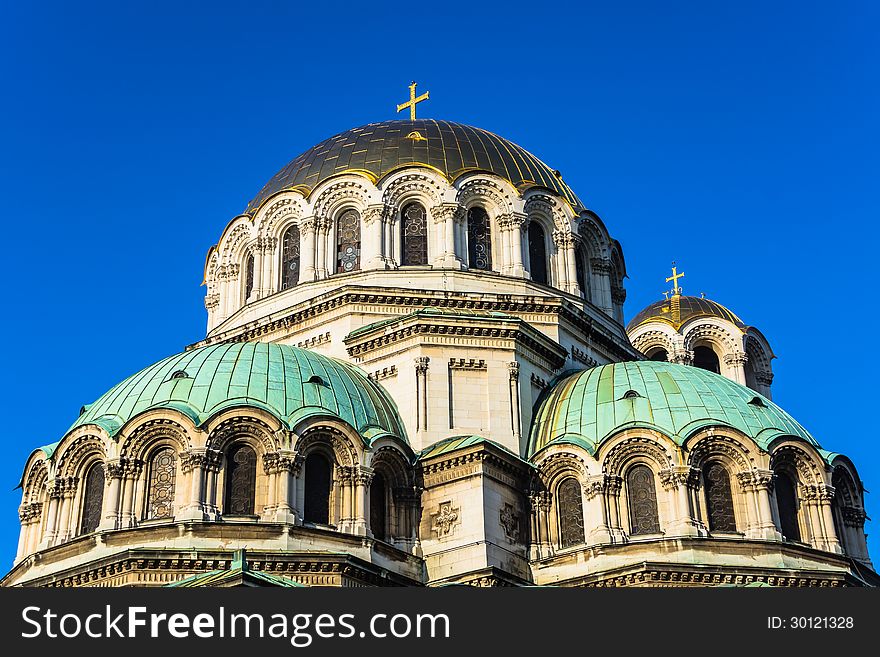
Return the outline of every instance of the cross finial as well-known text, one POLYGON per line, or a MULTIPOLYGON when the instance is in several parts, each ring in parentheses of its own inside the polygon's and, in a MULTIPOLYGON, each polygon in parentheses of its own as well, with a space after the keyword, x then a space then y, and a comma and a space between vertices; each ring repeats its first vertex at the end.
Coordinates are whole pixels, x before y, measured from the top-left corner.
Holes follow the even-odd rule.
POLYGON ((673 289, 672 291, 673 295, 677 296, 681 294, 682 288, 678 284, 678 279, 684 276, 684 272, 680 273, 677 272, 677 268, 674 260, 672 263, 672 276, 666 278, 666 282, 673 282, 673 289))
POLYGON ((411 120, 416 120, 416 106, 418 103, 429 99, 429 91, 419 96, 416 95, 416 88, 417 84, 414 80, 409 86, 410 94, 410 100, 402 104, 397 104, 397 113, 409 107, 411 120))

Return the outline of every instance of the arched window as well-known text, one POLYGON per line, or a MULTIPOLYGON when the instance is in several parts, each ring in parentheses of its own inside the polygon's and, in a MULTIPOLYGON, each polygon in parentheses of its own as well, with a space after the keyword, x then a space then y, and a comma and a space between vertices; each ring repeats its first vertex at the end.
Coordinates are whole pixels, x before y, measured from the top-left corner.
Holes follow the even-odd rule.
POLYGON ((226 480, 225 501, 223 512, 227 515, 254 515, 255 506, 256 470, 257 459, 255 450, 247 444, 238 444, 231 447, 227 453, 226 460, 226 480))
POLYGON ((370 487, 370 528, 375 538, 383 541, 387 539, 387 503, 386 484, 384 476, 380 473, 376 472, 373 477, 370 487))
POLYGON ((255 262, 253 254, 249 254, 246 259, 245 272, 245 276, 244 297, 243 301, 245 304, 253 292, 254 284, 254 270, 255 262))
POLYGON ((694 348, 694 355, 693 366, 716 373, 720 373, 720 365, 718 356, 712 348, 705 346, 698 346, 694 348))
POLYGON ((798 519, 798 502, 794 483, 789 475, 784 472, 776 472, 775 494, 781 527, 781 532, 786 539, 800 541, 801 537, 798 519))
POLYGON ((528 231, 528 240, 530 271, 531 279, 539 283, 548 284, 548 275, 547 258, 546 239, 544 230, 540 224, 535 221, 530 221, 528 231))
POLYGON ((102 463, 96 461, 88 470, 84 480, 83 500, 80 533, 85 534, 95 531, 100 523, 105 481, 104 468, 102 463))
POLYGON ((403 208, 401 219, 402 245, 403 250, 402 265, 428 265, 427 234, 427 215, 424 207, 418 203, 410 203, 403 208))
POLYGON ((590 283, 588 273, 588 268, 586 254, 583 246, 579 245, 575 252, 575 261, 577 282, 582 295, 585 299, 590 300, 590 283))
POLYGON ((298 225, 292 225, 284 233, 282 241, 281 278, 280 289, 284 290, 295 286, 299 282, 300 259, 300 231, 298 225))
POLYGON ((640 464, 630 468, 626 475, 627 503, 629 514, 631 535, 648 534, 655 534, 660 532, 654 474, 648 466, 640 464))
POLYGON ((582 491, 580 484, 574 477, 568 477, 559 484, 557 495, 560 546, 564 548, 582 544, 585 540, 582 491))
POLYGON ((352 208, 342 213, 337 222, 337 273, 347 273, 360 269, 360 217, 358 212, 352 208))
POLYGON ((175 492, 176 470, 176 458, 175 451, 169 447, 164 447, 154 453, 149 462, 149 478, 147 512, 147 519, 172 518, 174 511, 173 507, 175 492))
POLYGON ((487 211, 480 207, 471 207, 467 213, 468 249, 468 265, 470 269, 489 271, 492 269, 491 234, 490 221, 487 211))
POLYGON ((303 518, 305 522, 324 524, 329 524, 329 500, 331 484, 331 464, 327 457, 319 453, 311 453, 306 459, 304 465, 304 507, 303 518))
POLYGON ((729 473, 722 463, 716 462, 711 462, 704 467, 703 474, 708 521, 710 531, 727 532, 736 532, 736 525, 729 473))
POLYGON ((657 347, 649 351, 647 355, 650 360, 660 362, 668 362, 668 354, 667 350, 661 347, 657 347))

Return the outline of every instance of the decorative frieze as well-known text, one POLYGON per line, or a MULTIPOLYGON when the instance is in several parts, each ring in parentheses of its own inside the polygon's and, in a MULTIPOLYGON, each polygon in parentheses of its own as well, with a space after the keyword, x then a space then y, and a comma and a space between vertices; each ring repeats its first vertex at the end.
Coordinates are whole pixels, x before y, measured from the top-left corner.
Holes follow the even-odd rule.
POLYGON ((530 380, 531 385, 543 390, 548 386, 548 382, 544 379, 532 372, 530 380))
POLYGON ((590 368, 598 366, 598 361, 576 346, 572 344, 571 349, 571 355, 572 359, 585 365, 590 368))
POLYGON ((389 378, 397 376, 398 372, 396 365, 392 365, 381 369, 368 374, 368 378, 374 381, 380 381, 389 378))
POLYGON ((326 332, 298 342, 294 345, 299 348, 303 348, 307 349, 316 347, 317 346, 330 343, 332 339, 329 331, 326 332))
POLYGON ((472 370, 477 370, 484 371, 488 368, 484 359, 478 359, 450 358, 448 365, 449 369, 472 370))

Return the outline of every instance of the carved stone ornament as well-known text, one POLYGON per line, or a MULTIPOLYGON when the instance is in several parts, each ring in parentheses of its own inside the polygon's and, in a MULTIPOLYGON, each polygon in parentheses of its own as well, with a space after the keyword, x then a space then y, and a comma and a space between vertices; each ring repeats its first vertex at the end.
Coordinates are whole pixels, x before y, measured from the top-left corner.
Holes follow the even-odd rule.
POLYGON ((520 526, 520 515, 511 503, 505 503, 499 513, 499 521, 504 530, 507 537, 513 540, 517 540, 519 536, 520 526))
POLYGON ((441 539, 448 537, 452 535, 455 527, 461 524, 460 519, 460 507, 453 507, 451 501, 447 501, 439 504, 436 511, 430 514, 432 519, 431 530, 441 539))

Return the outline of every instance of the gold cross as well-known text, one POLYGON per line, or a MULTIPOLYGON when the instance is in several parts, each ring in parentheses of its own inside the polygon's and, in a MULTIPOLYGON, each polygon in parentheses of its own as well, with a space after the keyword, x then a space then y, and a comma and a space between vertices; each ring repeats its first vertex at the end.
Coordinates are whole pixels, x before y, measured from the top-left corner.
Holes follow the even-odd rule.
POLYGON ((416 88, 417 84, 414 80, 409 86, 410 94, 410 101, 397 105, 397 113, 408 107, 410 108, 410 116, 411 120, 416 120, 416 104, 429 99, 429 91, 419 96, 416 96, 416 88))
POLYGON ((679 274, 675 265, 675 261, 673 261, 672 265, 672 276, 667 278, 666 277, 666 282, 673 282, 673 289, 672 291, 674 295, 680 295, 681 289, 678 284, 677 280, 685 275, 683 272, 679 274))

